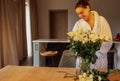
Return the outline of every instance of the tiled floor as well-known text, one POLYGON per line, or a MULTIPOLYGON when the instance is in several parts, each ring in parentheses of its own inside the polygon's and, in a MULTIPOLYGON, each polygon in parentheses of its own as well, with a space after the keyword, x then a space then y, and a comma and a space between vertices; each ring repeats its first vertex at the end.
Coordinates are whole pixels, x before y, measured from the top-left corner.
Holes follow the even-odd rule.
MULTIPOLYGON (((27 57, 29 58, 25 59, 21 62, 20 63, 19 65, 22 66, 33 66, 33 61, 32 57, 27 57)), ((55 62, 55 64, 52 64, 51 62, 51 58, 46 57, 46 66, 50 67, 54 66, 52 67, 57 67, 56 61, 55 62)), ((54 59, 52 60, 56 60, 57 59, 54 59)))
POLYGON ((32 57, 28 57, 27 59, 23 60, 20 64, 20 66, 33 66, 33 61, 32 57))
MULTIPOLYGON (((32 57, 28 57, 28 58, 22 61, 22 63, 21 61, 19 65, 22 66, 33 66, 33 61, 32 57)), ((51 61, 52 59, 47 57, 46 60, 46 66, 49 67, 57 67, 58 63, 56 65, 56 61, 55 60, 59 58, 53 59, 54 61, 54 63, 51 63, 51 61)), ((55 58, 54 56, 53 58, 55 58)))

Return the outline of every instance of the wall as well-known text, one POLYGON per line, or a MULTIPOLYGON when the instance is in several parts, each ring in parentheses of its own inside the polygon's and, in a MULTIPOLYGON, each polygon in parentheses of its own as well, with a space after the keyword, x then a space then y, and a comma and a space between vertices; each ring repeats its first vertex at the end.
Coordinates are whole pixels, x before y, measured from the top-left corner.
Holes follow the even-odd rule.
POLYGON ((92 9, 93 9, 98 11, 100 15, 104 16, 108 21, 111 27, 112 33, 114 38, 117 32, 120 32, 120 11, 119 6, 120 0, 91 0, 90 4, 91 4, 92 9))
MULTIPOLYGON (((78 17, 75 12, 74 7, 77 0, 37 0, 37 4, 38 16, 38 21, 39 25, 38 23, 39 29, 39 37, 42 38, 49 38, 49 16, 48 11, 52 9, 52 10, 59 9, 68 9, 68 31, 71 31, 73 26, 74 26, 75 21, 79 20, 78 19, 78 17)), ((93 9, 99 12, 99 14, 103 15, 105 18, 106 16, 106 18, 110 24, 113 35, 113 36, 117 33, 115 32, 120 32, 120 25, 119 21, 120 23, 120 18, 119 13, 120 15, 120 9, 118 9, 120 1, 120 0, 91 0, 90 2, 92 9, 93 9)))
POLYGON ((77 19, 77 16, 74 9, 75 2, 76 4, 75 0, 37 0, 38 12, 38 17, 39 29, 40 27, 39 32, 40 38, 49 38, 49 16, 48 11, 52 9, 52 10, 61 9, 67 9, 68 11, 68 30, 70 31, 72 28, 74 24, 77 19))

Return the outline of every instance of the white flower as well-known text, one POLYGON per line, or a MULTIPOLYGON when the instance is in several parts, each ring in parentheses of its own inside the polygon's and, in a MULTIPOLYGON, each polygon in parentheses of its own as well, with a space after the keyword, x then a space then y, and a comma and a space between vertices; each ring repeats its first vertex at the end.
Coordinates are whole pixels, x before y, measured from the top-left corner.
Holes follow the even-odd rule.
POLYGON ((106 37, 102 35, 98 36, 101 38, 99 39, 104 39, 106 37))
POLYGON ((86 73, 81 74, 83 75, 79 75, 79 81, 93 81, 93 75, 91 73, 88 77, 86 73))
POLYGON ((90 31, 90 30, 83 31, 83 28, 81 26, 79 29, 75 31, 69 32, 66 34, 70 37, 73 38, 74 41, 82 41, 80 42, 85 41, 85 42, 89 41, 96 42, 97 39, 104 40, 109 40, 109 38, 105 36, 101 35, 97 35, 94 31, 90 31))
POLYGON ((101 81, 101 77, 99 76, 98 75, 98 80, 101 81))
POLYGON ((67 35, 71 37, 74 37, 75 36, 75 32, 68 32, 67 35))
POLYGON ((83 76, 84 78, 88 76, 87 75, 86 73, 83 73, 83 76))
MULTIPOLYGON (((106 36, 100 35, 99 35, 93 31, 89 30, 85 30, 84 27, 80 27, 79 29, 75 31, 69 32, 67 34, 71 40, 70 41, 71 45, 70 46, 70 50, 74 52, 76 57, 77 55, 84 59, 86 59, 90 62, 88 63, 96 63, 94 62, 98 59, 96 58, 93 59, 95 60, 90 60, 94 57, 96 57, 95 52, 92 53, 92 57, 87 57, 89 56, 85 57, 85 55, 89 55, 91 56, 91 51, 96 51, 100 49, 100 45, 103 43, 101 42, 105 43, 102 41, 106 41, 110 39, 106 36), (89 54, 84 54, 84 55, 81 53, 87 53, 89 54)), ((85 73, 84 73, 80 75, 79 76, 79 81, 93 81, 94 76, 91 74, 89 75, 85 73)), ((101 81, 101 78, 103 77, 97 76, 99 81, 101 81)))
POLYGON ((105 36, 105 40, 110 40, 108 39, 110 38, 105 36))
POLYGON ((91 74, 88 76, 91 78, 93 78, 93 75, 91 74))

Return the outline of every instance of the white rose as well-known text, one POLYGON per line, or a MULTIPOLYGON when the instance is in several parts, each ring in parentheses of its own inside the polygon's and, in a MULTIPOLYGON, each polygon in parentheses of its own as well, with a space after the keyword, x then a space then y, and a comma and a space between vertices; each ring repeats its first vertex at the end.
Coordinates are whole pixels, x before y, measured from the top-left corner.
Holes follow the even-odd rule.
POLYGON ((68 32, 67 35, 71 37, 74 37, 75 36, 75 32, 68 32))
POLYGON ((83 74, 84 79, 87 75, 86 73, 83 73, 83 74))
POLYGON ((99 76, 98 75, 98 80, 101 81, 101 77, 99 76))

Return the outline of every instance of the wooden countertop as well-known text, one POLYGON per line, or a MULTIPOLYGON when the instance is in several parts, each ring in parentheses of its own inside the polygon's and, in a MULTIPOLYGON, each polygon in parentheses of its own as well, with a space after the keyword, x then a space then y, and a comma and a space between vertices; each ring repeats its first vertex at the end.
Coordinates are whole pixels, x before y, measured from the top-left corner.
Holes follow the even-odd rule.
POLYGON ((33 42, 44 43, 67 43, 71 42, 67 39, 36 39, 38 40, 33 40, 33 42))

